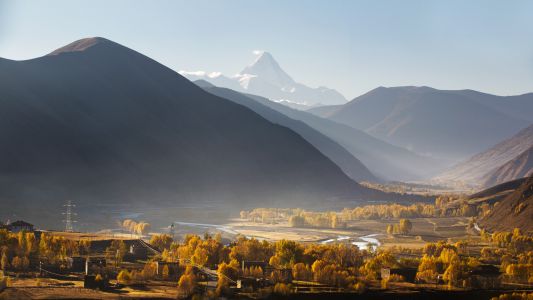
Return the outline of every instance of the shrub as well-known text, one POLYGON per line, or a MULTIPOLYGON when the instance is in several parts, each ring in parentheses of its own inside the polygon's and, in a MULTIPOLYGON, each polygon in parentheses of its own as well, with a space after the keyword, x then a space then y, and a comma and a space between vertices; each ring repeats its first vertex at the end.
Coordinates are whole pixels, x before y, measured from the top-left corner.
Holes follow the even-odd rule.
POLYGON ((274 287, 273 293, 274 292, 275 294, 284 295, 289 295, 291 292, 291 286, 283 283, 277 283, 274 287))
POLYGON ((132 278, 131 273, 126 270, 121 270, 118 275, 117 277, 117 281, 122 284, 128 284, 131 282, 132 278))
POLYGON ((364 282, 358 282, 356 283, 352 286, 352 288, 353 290, 360 294, 364 292, 366 290, 366 286, 364 282))

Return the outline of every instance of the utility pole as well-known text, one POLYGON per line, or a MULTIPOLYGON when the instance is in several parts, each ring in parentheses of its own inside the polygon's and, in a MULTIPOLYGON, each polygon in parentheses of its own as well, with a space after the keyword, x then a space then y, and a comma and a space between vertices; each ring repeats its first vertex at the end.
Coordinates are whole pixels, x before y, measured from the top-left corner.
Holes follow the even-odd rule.
POLYGON ((76 206, 73 204, 72 204, 71 200, 69 200, 66 202, 68 203, 62 206, 66 207, 66 212, 65 212, 61 214, 65 215, 65 219, 63 221, 65 224, 65 231, 68 232, 73 232, 73 223, 76 223, 77 221, 73 219, 73 215, 74 216, 78 215, 72 211, 72 208, 76 206))

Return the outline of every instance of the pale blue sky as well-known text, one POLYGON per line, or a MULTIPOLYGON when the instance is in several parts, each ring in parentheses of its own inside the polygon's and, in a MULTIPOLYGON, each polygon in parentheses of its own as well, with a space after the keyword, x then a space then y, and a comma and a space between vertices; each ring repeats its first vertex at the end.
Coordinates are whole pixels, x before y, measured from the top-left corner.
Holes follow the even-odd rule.
POLYGON ((469 88, 501 95, 519 94, 533 91, 533 1, 375 1, 293 1, 289 0, 247 1, 117 1, 101 0, 79 1, 52 1, 0 0, 0 57, 15 59, 27 59, 43 55, 63 45, 80 38, 92 36, 102 36, 139 51, 174 69, 216 71, 232 75, 254 60, 253 49, 268 50, 295 80, 313 86, 325 85, 337 89, 350 99, 378 86, 424 85, 445 89, 460 89, 469 88))

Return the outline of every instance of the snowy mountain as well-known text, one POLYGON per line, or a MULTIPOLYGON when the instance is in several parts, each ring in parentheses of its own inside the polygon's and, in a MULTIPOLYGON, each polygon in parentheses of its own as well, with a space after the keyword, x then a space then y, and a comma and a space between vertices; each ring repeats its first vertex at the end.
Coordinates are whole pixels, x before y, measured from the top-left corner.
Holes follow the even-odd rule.
POLYGON ((256 94, 291 107, 299 109, 309 108, 314 106, 327 105, 342 104, 346 102, 345 97, 335 90, 324 87, 312 88, 297 82, 289 75, 284 71, 270 53, 266 52, 262 52, 251 65, 247 66, 239 73, 231 77, 225 76, 219 72, 189 71, 179 71, 179 73, 192 81, 200 80, 201 79, 220 87, 226 87, 241 92, 256 94))

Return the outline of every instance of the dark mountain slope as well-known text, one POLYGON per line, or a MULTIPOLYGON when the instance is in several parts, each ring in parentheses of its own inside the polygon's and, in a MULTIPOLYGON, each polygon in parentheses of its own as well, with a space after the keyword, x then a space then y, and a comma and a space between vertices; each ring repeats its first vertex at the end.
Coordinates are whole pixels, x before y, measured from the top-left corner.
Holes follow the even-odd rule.
POLYGON ((528 177, 516 190, 501 201, 494 207, 490 213, 479 221, 480 225, 490 231, 499 230, 511 231, 515 228, 519 228, 525 232, 533 232, 533 177, 528 177))
POLYGON ((281 125, 289 128, 300 135, 335 163, 351 178, 356 181, 379 181, 358 159, 353 156, 341 146, 329 138, 302 122, 290 118, 238 92, 226 88, 210 87, 206 87, 205 90, 213 94, 232 101, 247 107, 260 115, 272 123, 281 125))
MULTIPOLYGON (((499 97, 502 104, 495 105, 492 94, 485 104, 481 93, 474 95, 467 91, 452 91, 438 90, 427 87, 399 87, 387 88, 379 87, 343 105, 327 108, 320 108, 310 111, 334 120, 365 131, 375 136, 393 144, 405 147, 416 152, 457 161, 463 159, 490 147, 500 141, 514 134, 528 125, 529 121, 516 117, 500 110, 496 106, 504 107, 510 100, 499 97)), ((532 106, 525 100, 519 99, 523 106, 515 105, 522 109, 522 116, 528 113, 533 115, 532 106)), ((520 110, 514 107, 513 111, 520 110)))
POLYGON ((132 50, 102 38, 94 38, 78 41, 43 57, 26 61, 0 61, 0 170, 0 196, 3 201, 23 211, 58 210, 64 199, 73 199, 77 202, 101 204, 117 203, 161 205, 188 202, 211 201, 226 205, 309 206, 319 201, 341 197, 360 198, 369 191, 350 180, 339 168, 302 138, 287 128, 269 122, 247 108, 210 94, 164 66, 132 50))
POLYGON ((519 187, 526 181, 526 178, 522 178, 518 179, 506 182, 493 186, 490 187, 484 190, 478 192, 469 196, 469 199, 483 198, 488 197, 492 197, 497 194, 499 194, 503 192, 512 191, 516 190, 519 187))
POLYGON ((527 177, 533 175, 533 146, 527 150, 523 152, 515 158, 511 160, 505 164, 491 172, 487 174, 482 178, 482 186, 491 186, 519 178, 527 177))

